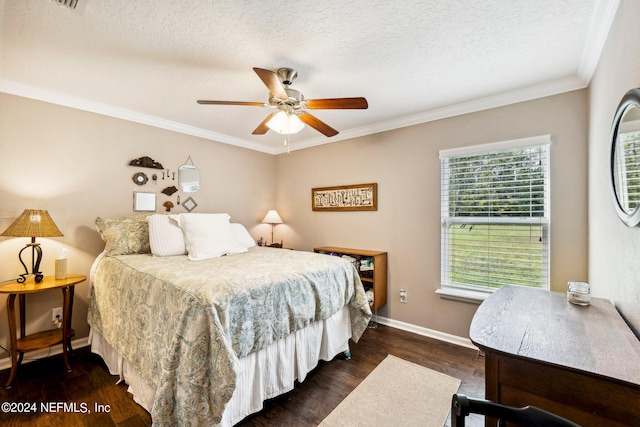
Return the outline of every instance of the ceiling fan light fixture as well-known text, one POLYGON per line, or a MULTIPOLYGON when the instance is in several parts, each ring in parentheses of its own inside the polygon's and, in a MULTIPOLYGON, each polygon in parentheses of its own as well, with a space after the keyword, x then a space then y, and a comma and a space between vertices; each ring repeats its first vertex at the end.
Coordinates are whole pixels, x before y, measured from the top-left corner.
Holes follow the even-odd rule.
POLYGON ((304 124, 297 115, 292 113, 288 113, 284 111, 280 111, 273 114, 270 120, 265 124, 268 128, 280 134, 285 134, 285 135, 298 133, 300 131, 304 128, 304 124))
POLYGON ((278 111, 267 116, 253 131, 252 135, 263 135, 272 130, 280 134, 289 135, 297 133, 307 125, 328 137, 332 137, 340 133, 307 111, 309 110, 368 109, 368 103, 364 97, 315 99, 306 100, 301 92, 289 87, 297 75, 296 70, 289 68, 282 68, 275 72, 254 66, 254 71, 269 90, 269 96, 268 103, 233 101, 197 100, 198 104, 256 106, 276 108, 278 111))

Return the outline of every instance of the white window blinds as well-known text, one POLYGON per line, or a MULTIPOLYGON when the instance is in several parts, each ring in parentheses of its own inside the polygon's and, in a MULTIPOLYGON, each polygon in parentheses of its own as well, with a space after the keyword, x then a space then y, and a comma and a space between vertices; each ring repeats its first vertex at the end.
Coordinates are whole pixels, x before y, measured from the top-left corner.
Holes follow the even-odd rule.
POLYGON ((441 269, 442 287, 489 292, 506 285, 528 286, 549 289, 549 194, 549 136, 544 136, 462 149, 441 151, 442 236, 441 243, 442 260, 441 269))

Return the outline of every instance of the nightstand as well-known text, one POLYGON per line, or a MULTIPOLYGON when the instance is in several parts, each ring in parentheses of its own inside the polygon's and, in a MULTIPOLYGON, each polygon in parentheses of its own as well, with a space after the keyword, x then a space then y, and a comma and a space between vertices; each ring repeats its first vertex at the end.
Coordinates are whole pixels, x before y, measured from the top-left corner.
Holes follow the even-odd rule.
POLYGON ((7 301, 7 310, 9 323, 11 360, 12 364, 10 375, 5 387, 9 388, 16 375, 18 366, 22 363, 24 353, 30 351, 62 343, 64 362, 68 371, 71 371, 68 354, 71 350, 70 338, 75 334, 71 326, 74 292, 75 285, 86 280, 86 276, 73 274, 64 279, 55 280, 55 276, 47 276, 39 283, 35 283, 34 278, 30 277, 23 284, 13 281, 0 285, 0 293, 8 294, 7 301), (62 327, 26 335, 25 312, 26 305, 25 300, 26 294, 42 292, 57 289, 61 289, 63 296, 63 316, 62 327), (18 338, 16 328, 15 303, 16 297, 18 297, 20 313, 20 337, 18 338))

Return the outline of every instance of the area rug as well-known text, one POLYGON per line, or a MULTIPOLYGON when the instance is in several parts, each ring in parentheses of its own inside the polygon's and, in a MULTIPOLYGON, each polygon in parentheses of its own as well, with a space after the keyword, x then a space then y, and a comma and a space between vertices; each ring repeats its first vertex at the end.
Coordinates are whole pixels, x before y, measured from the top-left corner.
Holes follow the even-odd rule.
POLYGON ((320 427, 389 426, 397 427, 401 426, 442 427, 446 422, 450 409, 452 395, 456 393, 461 382, 460 380, 391 355, 388 355, 321 423, 320 427))

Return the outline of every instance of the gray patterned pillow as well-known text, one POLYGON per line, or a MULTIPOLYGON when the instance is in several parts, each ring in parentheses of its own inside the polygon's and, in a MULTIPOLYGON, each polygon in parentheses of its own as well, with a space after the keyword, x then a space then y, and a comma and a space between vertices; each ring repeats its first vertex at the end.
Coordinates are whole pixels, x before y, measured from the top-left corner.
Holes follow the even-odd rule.
POLYGON ((95 222, 99 233, 106 244, 105 247, 106 255, 112 256, 141 253, 150 253, 149 230, 147 219, 148 215, 133 216, 111 219, 107 219, 98 217, 95 222))

